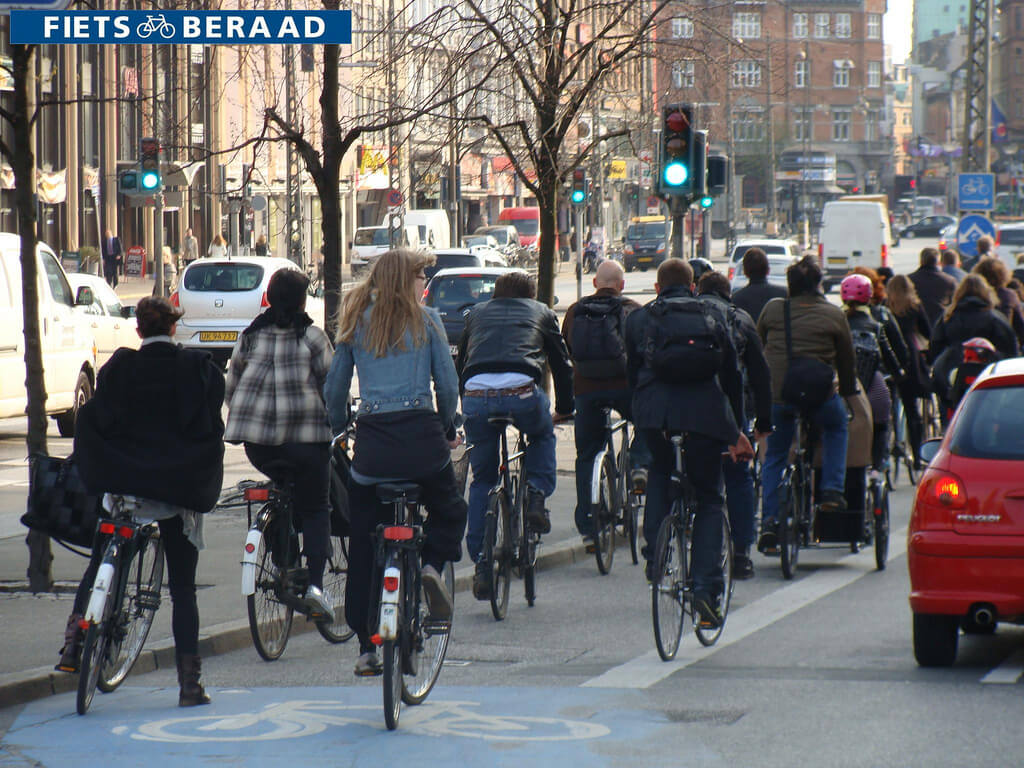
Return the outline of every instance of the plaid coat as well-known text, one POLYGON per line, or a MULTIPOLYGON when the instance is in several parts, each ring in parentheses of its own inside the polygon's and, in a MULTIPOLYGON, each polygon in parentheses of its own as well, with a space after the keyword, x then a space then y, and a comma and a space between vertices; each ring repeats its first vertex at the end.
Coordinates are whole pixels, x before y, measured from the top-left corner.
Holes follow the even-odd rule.
POLYGON ((233 351, 226 381, 226 400, 229 410, 224 439, 230 443, 248 442, 266 445, 329 442, 331 437, 322 391, 332 359, 332 346, 324 331, 314 326, 307 327, 303 336, 297 339, 294 328, 283 329, 271 326, 241 336, 233 351))

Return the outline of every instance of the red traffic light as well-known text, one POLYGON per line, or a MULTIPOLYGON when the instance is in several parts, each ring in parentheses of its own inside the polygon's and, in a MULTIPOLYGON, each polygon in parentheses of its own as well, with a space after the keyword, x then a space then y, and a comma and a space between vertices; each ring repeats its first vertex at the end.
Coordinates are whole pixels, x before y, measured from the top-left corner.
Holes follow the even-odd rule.
POLYGON ((666 125, 669 130, 673 132, 682 132, 687 130, 689 126, 689 120, 684 112, 678 110, 670 113, 666 118, 666 125))
POLYGON ((911 179, 909 183, 910 190, 911 189, 916 189, 917 184, 916 179, 911 179))

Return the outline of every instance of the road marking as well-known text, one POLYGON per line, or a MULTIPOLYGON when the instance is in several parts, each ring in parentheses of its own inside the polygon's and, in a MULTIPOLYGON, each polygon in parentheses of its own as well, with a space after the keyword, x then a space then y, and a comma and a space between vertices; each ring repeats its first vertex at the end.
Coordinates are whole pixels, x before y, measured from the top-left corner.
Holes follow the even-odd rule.
MULTIPOLYGON (((679 670, 706 659, 719 650, 739 641, 826 596, 853 583, 874 570, 875 565, 873 548, 867 548, 861 552, 843 557, 835 564, 844 567, 824 569, 775 591, 729 614, 724 632, 716 645, 710 648, 699 646, 693 637, 689 643, 685 639, 672 662, 662 662, 655 649, 583 683, 582 687, 625 688, 648 688, 679 670)), ((890 534, 888 562, 905 554, 907 529, 903 528, 890 534)))
POLYGON ((1003 663, 993 669, 981 679, 980 683, 995 684, 1016 684, 1024 673, 1024 649, 1019 649, 1008 657, 1003 663))

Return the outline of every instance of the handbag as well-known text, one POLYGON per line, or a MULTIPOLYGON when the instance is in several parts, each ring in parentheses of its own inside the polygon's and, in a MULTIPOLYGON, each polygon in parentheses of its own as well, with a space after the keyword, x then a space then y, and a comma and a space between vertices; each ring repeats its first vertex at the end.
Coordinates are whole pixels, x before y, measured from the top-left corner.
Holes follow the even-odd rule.
POLYGON ((65 459, 46 455, 38 455, 30 458, 30 486, 27 511, 20 519, 23 525, 69 544, 91 548, 99 519, 106 516, 102 507, 102 496, 90 493, 81 479, 73 456, 65 459))
POLYGON ((781 396, 784 402, 803 411, 813 410, 821 406, 832 393, 834 374, 831 366, 816 358, 803 356, 793 357, 791 326, 790 299, 785 299, 784 304, 785 338, 788 367, 782 383, 781 396))

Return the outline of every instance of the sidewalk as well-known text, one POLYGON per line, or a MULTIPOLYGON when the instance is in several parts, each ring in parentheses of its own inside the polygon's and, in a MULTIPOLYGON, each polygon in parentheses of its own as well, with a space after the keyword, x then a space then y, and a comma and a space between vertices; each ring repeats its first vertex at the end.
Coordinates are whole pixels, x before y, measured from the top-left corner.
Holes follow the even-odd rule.
MULTIPOLYGON (((75 590, 87 562, 55 544, 53 571, 57 584, 57 593, 41 595, 28 594, 24 578, 28 552, 22 536, 0 540, 0 611, 5 629, 0 637, 0 709, 53 694, 76 689, 78 676, 53 672, 75 590)), ((207 657, 251 646, 245 602, 240 593, 240 556, 246 528, 245 509, 212 513, 205 518, 206 547, 200 556, 197 578, 201 626, 200 653, 207 657)), ((538 561, 540 570, 587 559, 573 521, 575 501, 574 472, 575 452, 572 425, 556 427, 559 486, 547 505, 551 511, 552 531, 544 540, 538 561)), ((170 620, 171 613, 165 578, 162 605, 155 618, 146 647, 134 670, 138 673, 174 665, 170 620)), ((473 602, 469 594, 473 565, 465 555, 456 568, 456 586, 462 606, 473 602)), ((257 471, 239 463, 229 476, 260 477, 257 471)), ((313 631, 314 626, 297 618, 292 632, 313 631)), ((544 577, 538 581, 540 599, 544 599, 544 577)))

